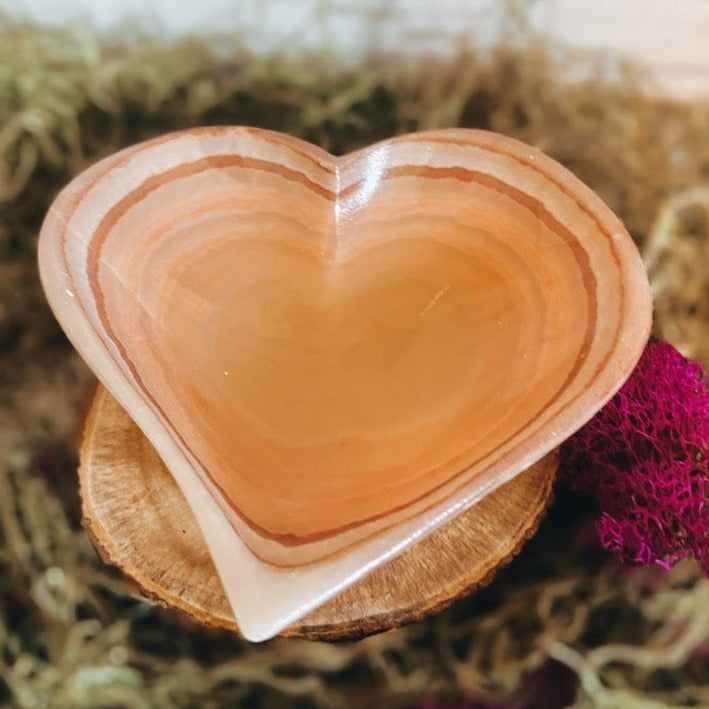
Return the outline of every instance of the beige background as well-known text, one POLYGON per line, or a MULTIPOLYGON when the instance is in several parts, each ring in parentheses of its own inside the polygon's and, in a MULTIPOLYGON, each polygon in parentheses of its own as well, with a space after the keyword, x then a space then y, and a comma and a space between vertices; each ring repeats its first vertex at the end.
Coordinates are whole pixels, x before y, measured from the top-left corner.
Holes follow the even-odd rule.
POLYGON ((518 41, 529 31, 544 30, 560 47, 569 46, 583 50, 594 63, 601 55, 604 68, 612 77, 623 60, 632 59, 648 72, 648 89, 680 98, 709 97, 709 2, 703 0, 531 0, 512 2, 500 0, 154 0, 32 0, 0 0, 0 10, 13 16, 51 23, 82 19, 106 31, 128 21, 160 34, 177 35, 188 32, 240 31, 258 51, 328 47, 355 63, 368 50, 413 54, 430 53, 451 54, 464 45, 486 51, 501 39, 511 42, 518 41), (372 32, 371 18, 377 17, 376 30, 372 32), (509 11, 514 5, 521 9, 520 14, 509 11), (325 16, 325 22, 314 20, 325 16))

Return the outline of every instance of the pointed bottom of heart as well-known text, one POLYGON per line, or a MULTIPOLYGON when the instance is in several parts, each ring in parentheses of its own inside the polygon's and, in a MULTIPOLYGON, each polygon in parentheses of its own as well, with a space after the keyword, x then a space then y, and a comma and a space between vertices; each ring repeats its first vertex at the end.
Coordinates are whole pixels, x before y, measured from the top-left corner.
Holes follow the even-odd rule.
MULTIPOLYGON (((196 520, 176 483, 147 439, 111 395, 99 386, 86 422, 81 450, 80 480, 85 528, 102 558, 134 579, 146 595, 187 614, 191 619, 214 627, 239 630, 231 608, 196 520)), ((437 611, 489 581, 497 569, 509 561, 534 532, 551 499, 553 482, 559 465, 556 450, 469 509, 320 606, 283 631, 284 635, 336 640, 356 638, 409 623, 437 611)))

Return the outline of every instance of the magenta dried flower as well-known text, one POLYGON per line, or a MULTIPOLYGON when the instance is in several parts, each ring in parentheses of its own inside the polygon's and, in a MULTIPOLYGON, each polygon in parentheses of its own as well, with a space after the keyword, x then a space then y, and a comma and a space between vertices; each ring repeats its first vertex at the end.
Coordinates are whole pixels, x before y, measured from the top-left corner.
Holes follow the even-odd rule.
POLYGON ((687 359, 666 342, 656 341, 648 345, 633 373, 618 393, 593 419, 562 446, 562 465, 572 486, 596 495, 599 511, 597 526, 601 544, 626 562, 639 564, 658 563, 666 567, 683 557, 694 556, 709 577, 709 389, 700 364, 687 359))

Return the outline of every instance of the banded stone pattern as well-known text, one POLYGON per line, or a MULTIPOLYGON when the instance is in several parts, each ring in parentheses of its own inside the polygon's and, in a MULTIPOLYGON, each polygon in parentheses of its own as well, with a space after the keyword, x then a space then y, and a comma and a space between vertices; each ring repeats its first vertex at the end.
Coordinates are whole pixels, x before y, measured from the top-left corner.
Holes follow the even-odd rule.
POLYGON ((251 128, 225 127, 190 130, 143 143, 101 161, 74 180, 58 197, 43 226, 40 244, 41 274, 50 303, 72 342, 157 448, 170 469, 189 468, 217 502, 239 536, 258 559, 272 565, 297 567, 352 552, 374 537, 394 550, 481 498, 553 449, 601 407, 630 373, 648 337, 651 307, 647 280, 636 249, 622 225, 596 195, 543 153, 503 136, 471 130, 448 130, 401 136, 339 159, 288 136, 251 128))

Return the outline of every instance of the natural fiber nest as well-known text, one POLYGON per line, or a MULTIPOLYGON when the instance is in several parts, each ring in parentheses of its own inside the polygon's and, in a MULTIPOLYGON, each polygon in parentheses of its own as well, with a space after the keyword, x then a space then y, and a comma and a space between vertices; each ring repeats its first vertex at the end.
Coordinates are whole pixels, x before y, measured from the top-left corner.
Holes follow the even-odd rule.
POLYGON ((357 643, 336 646, 283 639, 252 647, 233 637, 204 632, 141 600, 115 572, 98 562, 79 526, 72 435, 90 376, 63 339, 45 304, 35 275, 36 231, 54 192, 84 165, 120 147, 153 134, 200 123, 253 124, 290 132, 340 153, 398 132, 458 124, 500 130, 540 146, 591 185, 623 219, 645 253, 656 301, 656 330, 688 354, 709 361, 709 106, 667 106, 641 96, 630 81, 613 87, 598 81, 562 88, 554 79, 549 56, 541 44, 498 54, 490 65, 467 53, 446 64, 406 65, 373 61, 355 73, 317 57, 253 57, 235 40, 166 42, 143 36, 101 41, 83 29, 47 30, 0 21, 0 462, 0 705, 75 709, 108 707, 411 706, 433 691, 525 700, 521 706, 553 709, 553 696, 571 698, 580 681, 578 707, 709 706, 709 585, 688 562, 667 573, 657 568, 630 570, 614 567, 588 537, 583 505, 562 487, 549 517, 522 555, 487 589, 430 620, 357 643))

